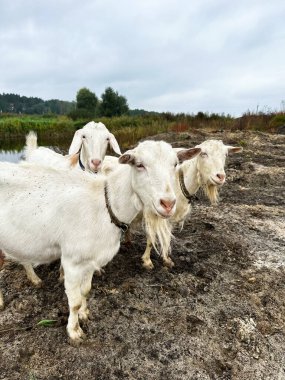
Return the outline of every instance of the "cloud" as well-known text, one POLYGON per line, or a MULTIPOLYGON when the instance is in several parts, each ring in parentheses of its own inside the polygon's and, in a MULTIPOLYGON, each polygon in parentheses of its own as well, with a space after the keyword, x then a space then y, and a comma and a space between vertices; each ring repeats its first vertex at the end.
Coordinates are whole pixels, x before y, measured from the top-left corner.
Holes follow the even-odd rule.
POLYGON ((114 1, 86 0, 80 3, 74 0, 50 1, 35 1, 5 0, 0 13, 0 92, 11 92, 29 96, 38 96, 45 99, 54 98, 73 100, 79 88, 86 86, 99 95, 110 85, 127 97, 131 107, 162 111, 183 112, 211 111, 238 114, 248 109, 255 109, 257 104, 277 108, 285 96, 281 87, 285 80, 284 57, 285 28, 284 21, 285 4, 283 0, 267 1, 242 0, 237 3, 221 0, 211 1, 163 0, 136 2, 130 0, 114 1))

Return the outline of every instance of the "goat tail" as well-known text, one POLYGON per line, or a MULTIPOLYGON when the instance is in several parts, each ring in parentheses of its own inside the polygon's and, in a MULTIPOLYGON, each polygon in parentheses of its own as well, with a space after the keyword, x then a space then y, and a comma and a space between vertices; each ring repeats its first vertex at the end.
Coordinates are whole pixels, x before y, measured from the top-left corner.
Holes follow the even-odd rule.
POLYGON ((33 131, 31 131, 27 134, 26 139, 26 143, 24 151, 24 153, 26 160, 28 160, 33 151, 37 149, 38 148, 37 141, 37 134, 33 131))

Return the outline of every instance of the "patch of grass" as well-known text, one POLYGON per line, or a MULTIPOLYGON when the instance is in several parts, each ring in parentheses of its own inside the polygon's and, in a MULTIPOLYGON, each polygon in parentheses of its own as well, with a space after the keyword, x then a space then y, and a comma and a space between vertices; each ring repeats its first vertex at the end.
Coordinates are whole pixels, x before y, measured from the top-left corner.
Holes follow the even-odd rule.
POLYGON ((53 320, 46 319, 39 321, 37 324, 37 326, 50 327, 54 326, 54 325, 57 321, 58 320, 53 320))
POLYGON ((26 379, 31 380, 37 380, 36 375, 32 372, 31 371, 28 375, 28 378, 26 379))
POLYGON ((0 117, 0 137, 15 136, 19 136, 27 134, 31 129, 38 133, 38 135, 50 133, 54 133, 59 134, 71 131, 73 132, 75 129, 74 125, 71 119, 70 119, 65 116, 45 118, 46 117, 32 116, 19 116, 15 117, 0 117))
POLYGON ((238 143, 239 146, 245 147, 249 144, 244 140, 240 140, 238 143))
POLYGON ((285 125, 285 113, 280 113, 276 115, 270 120, 270 126, 274 128, 277 128, 281 126, 285 125))

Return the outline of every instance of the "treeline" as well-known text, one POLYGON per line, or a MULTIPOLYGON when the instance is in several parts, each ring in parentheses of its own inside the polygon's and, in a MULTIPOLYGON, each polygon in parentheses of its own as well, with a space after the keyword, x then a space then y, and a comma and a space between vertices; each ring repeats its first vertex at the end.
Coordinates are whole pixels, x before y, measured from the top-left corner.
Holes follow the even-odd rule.
POLYGON ((75 102, 62 101, 57 99, 53 99, 45 101, 42 98, 21 96, 16 94, 0 94, 0 113, 22 114, 39 115, 45 114, 66 115, 76 108, 75 102))
POLYGON ((104 117, 109 117, 127 115, 137 115, 146 114, 148 111, 138 110, 130 111, 126 97, 120 94, 111 87, 107 87, 99 99, 96 94, 87 88, 82 88, 76 93, 76 102, 71 102, 54 99, 44 101, 42 98, 21 96, 16 94, 0 94, 0 114, 14 114, 37 115, 65 115, 70 117, 74 120, 85 118, 104 117))
POLYGON ((15 94, 0 94, 0 115, 12 115, 16 114, 31 115, 44 115, 48 116, 57 115, 64 115, 69 117, 74 120, 85 119, 91 119, 95 117, 114 117, 126 115, 131 116, 159 115, 161 113, 148 111, 141 109, 130 110, 125 96, 121 95, 111 87, 107 87, 100 97, 90 90, 84 87, 79 90, 76 95, 76 101, 71 102, 55 99, 43 101, 43 99, 36 97, 28 97, 15 94))

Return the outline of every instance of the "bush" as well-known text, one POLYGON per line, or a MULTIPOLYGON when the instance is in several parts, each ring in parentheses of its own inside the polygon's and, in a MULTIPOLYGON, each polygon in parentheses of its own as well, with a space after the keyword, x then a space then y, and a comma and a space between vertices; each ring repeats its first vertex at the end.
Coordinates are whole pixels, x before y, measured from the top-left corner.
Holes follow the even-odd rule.
POLYGON ((68 115, 72 120, 85 119, 90 119, 90 120, 94 117, 95 113, 95 110, 94 112, 87 109, 81 108, 80 109, 76 109, 70 112, 68 115))
POLYGON ((285 113, 281 113, 276 115, 271 119, 270 123, 270 127, 275 128, 279 128, 277 127, 284 126, 285 124, 285 113))

